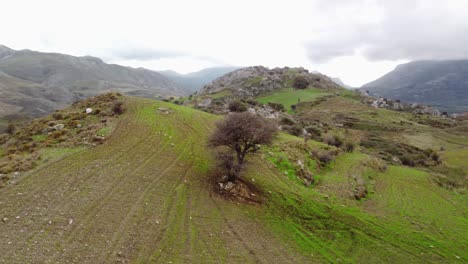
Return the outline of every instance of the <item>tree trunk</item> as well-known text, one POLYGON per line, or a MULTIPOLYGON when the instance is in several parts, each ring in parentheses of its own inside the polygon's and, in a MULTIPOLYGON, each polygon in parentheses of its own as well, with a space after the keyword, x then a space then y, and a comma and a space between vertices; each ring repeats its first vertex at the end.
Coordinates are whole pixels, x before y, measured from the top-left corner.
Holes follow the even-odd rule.
POLYGON ((240 174, 242 167, 244 163, 244 158, 241 153, 237 153, 236 166, 235 164, 233 168, 233 172, 232 175, 228 178, 230 178, 230 181, 237 181, 237 180, 240 176, 240 174))

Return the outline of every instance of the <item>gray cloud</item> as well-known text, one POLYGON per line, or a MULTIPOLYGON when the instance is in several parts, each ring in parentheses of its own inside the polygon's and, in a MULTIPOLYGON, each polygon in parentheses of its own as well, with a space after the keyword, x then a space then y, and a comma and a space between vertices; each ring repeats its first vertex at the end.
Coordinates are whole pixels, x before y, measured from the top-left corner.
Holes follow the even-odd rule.
MULTIPOLYGON (((382 11, 382 19, 366 23, 344 19, 342 23, 334 24, 331 28, 327 28, 326 33, 319 36, 306 44, 305 48, 309 59, 314 62, 324 62, 337 57, 352 55, 358 52, 368 59, 373 61, 406 59, 411 60, 440 59, 455 59, 468 58, 468 15, 468 5, 462 1, 450 0, 446 1, 426 0, 394 0, 390 1, 378 0, 350 0, 347 4, 351 2, 365 13, 369 4, 376 6, 382 11)), ((321 6, 324 10, 332 8, 331 4, 322 1, 321 6)))

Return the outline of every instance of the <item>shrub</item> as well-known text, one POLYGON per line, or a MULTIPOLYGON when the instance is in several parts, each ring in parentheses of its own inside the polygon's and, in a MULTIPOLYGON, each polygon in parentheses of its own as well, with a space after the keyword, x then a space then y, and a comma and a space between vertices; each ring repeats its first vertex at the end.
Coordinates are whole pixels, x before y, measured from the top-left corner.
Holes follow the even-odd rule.
POLYGON ((247 108, 244 103, 241 102, 237 100, 230 102, 228 107, 230 112, 244 112, 248 109, 247 108))
POLYGON ((353 152, 355 148, 355 146, 354 142, 350 141, 346 141, 344 145, 344 150, 347 152, 353 152))
POLYGON ((283 117, 280 122, 280 123, 284 125, 288 125, 291 126, 295 124, 295 121, 292 119, 288 117, 283 117))
POLYGON ((298 76, 294 78, 293 83, 293 87, 297 89, 305 89, 309 86, 309 82, 306 77, 302 76, 298 76))
POLYGON ((286 125, 282 127, 284 131, 285 131, 292 135, 297 136, 301 136, 303 133, 303 128, 299 125, 295 125, 289 126, 291 125, 286 125))
POLYGON ((322 165, 326 165, 333 161, 335 159, 336 153, 337 152, 331 151, 321 150, 323 151, 316 152, 315 151, 314 156, 319 160, 322 165))
POLYGON ((320 137, 321 133, 321 129, 319 127, 315 126, 309 126, 304 129, 309 133, 315 138, 320 137))
POLYGON ((16 125, 12 123, 9 123, 6 129, 6 132, 11 135, 13 135, 15 133, 16 129, 16 125))
POLYGON ((342 146, 343 142, 343 140, 340 136, 333 134, 327 134, 323 136, 323 142, 331 146, 339 147, 342 146))
POLYGON ((112 107, 113 114, 114 113, 118 115, 122 114, 124 111, 123 102, 121 101, 115 101, 112 107))
POLYGON ((403 155, 400 159, 400 160, 402 164, 407 166, 414 167, 415 165, 414 157, 413 157, 410 155, 403 155))
POLYGON ((284 112, 285 110, 285 109, 284 105, 278 103, 268 102, 268 106, 277 111, 279 111, 284 112))
POLYGON ((64 117, 62 113, 58 112, 54 112, 52 115, 52 117, 56 120, 62 120, 64 117))

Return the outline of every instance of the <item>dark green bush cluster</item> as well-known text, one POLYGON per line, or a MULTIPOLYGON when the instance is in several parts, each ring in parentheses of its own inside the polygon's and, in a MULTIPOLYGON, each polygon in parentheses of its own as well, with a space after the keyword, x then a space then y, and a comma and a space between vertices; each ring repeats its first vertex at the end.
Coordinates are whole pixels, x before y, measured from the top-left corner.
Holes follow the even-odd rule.
POLYGON ((233 100, 235 101, 231 101, 228 106, 229 111, 234 112, 243 112, 247 111, 247 106, 242 102, 238 100, 233 100))
POLYGON ((277 111, 284 112, 285 110, 285 109, 284 105, 283 105, 279 103, 268 102, 268 106, 277 111))
POLYGON ((297 89, 305 89, 309 86, 309 82, 307 78, 304 76, 299 75, 301 76, 296 76, 293 81, 293 87, 297 89))

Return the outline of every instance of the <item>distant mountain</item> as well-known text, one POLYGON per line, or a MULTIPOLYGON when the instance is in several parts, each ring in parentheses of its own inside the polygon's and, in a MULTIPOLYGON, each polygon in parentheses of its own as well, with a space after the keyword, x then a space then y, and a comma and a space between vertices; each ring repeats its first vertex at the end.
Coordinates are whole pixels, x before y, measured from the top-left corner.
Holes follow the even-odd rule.
POLYGON ((395 70, 374 81, 362 86, 361 90, 368 90, 371 95, 380 96, 395 99, 399 99, 406 102, 416 102, 430 105, 443 111, 454 112, 464 112, 468 111, 468 60, 451 60, 449 61, 417 61, 404 64, 397 66, 395 70))
POLYGON ((54 53, 45 53, 28 50, 16 51, 4 46, 0 46, 0 105, 4 106, 0 112, 0 116, 8 114, 24 114, 32 116, 39 116, 61 107, 79 99, 109 91, 118 91, 130 95, 153 98, 159 96, 180 96, 188 94, 174 82, 157 72, 141 68, 134 68, 104 63, 101 59, 89 56, 79 57, 54 53))
POLYGON ((240 67, 228 66, 226 67, 218 67, 208 68, 195 72, 187 74, 181 74, 171 70, 163 71, 158 72, 176 82, 180 86, 186 91, 190 93, 200 90, 203 86, 209 83, 215 79, 235 70, 240 67))
POLYGON ((337 77, 333 78, 332 76, 331 80, 340 86, 344 88, 351 89, 352 89, 352 86, 346 84, 339 78, 337 77))

